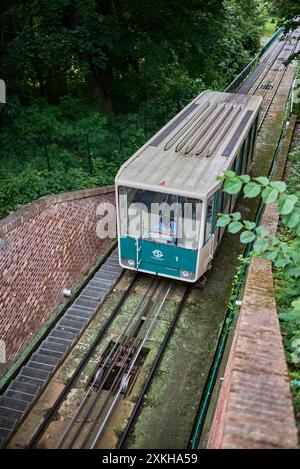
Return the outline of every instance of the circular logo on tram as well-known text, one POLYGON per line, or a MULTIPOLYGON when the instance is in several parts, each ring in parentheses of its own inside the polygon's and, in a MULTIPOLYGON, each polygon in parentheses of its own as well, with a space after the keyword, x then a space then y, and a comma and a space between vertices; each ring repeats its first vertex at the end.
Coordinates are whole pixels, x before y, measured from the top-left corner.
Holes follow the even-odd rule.
POLYGON ((158 259, 162 257, 163 257, 163 255, 162 251, 158 250, 153 250, 155 251, 152 251, 153 256, 158 259))

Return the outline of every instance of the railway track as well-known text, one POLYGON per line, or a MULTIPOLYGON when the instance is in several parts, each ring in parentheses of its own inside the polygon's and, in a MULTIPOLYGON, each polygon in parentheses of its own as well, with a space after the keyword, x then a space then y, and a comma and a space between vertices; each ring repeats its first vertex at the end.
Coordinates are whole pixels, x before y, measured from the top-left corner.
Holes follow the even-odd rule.
MULTIPOLYGON (((286 40, 283 48, 277 56, 270 68, 269 76, 266 82, 260 84, 260 89, 264 89, 262 93, 260 92, 261 96, 263 97, 263 101, 260 121, 259 124, 259 129, 260 129, 268 113, 282 81, 285 75, 286 68, 285 63, 289 56, 295 53, 298 46, 298 42, 290 38, 286 40), (291 46, 287 45, 291 42, 291 46)), ((258 90, 254 93, 258 95, 258 90)))
POLYGON ((131 380, 134 374, 137 361, 141 354, 142 349, 156 322, 173 284, 162 285, 161 279, 153 279, 152 282, 122 330, 120 336, 95 372, 87 391, 71 421, 60 438, 56 446, 57 448, 68 447, 66 448, 78 447, 77 442, 81 448, 95 448, 107 422, 122 394, 126 392, 132 384, 131 380), (110 379, 112 381, 107 388, 107 393, 103 402, 101 400, 101 393, 110 379), (84 433, 84 428, 87 422, 89 429, 84 433), (155 301, 153 299, 157 293, 155 301), (91 421, 87 419, 91 416, 91 421))
MULTIPOLYGON (((55 448, 95 448, 101 446, 101 440, 104 431, 122 398, 130 393, 135 385, 144 348, 153 331, 158 324, 174 282, 157 279, 152 280, 136 307, 130 315, 113 344, 101 356, 101 360, 93 371, 77 408, 55 440, 55 448)), ((3 441, 10 437, 38 399, 58 367, 63 361, 90 320, 120 276, 121 270, 114 277, 107 264, 104 270, 107 274, 109 282, 97 283, 97 278, 88 285, 80 302, 72 306, 68 315, 64 319, 70 322, 61 324, 60 336, 52 332, 46 342, 61 345, 71 340, 61 356, 55 355, 56 350, 43 348, 35 353, 29 367, 40 372, 45 370, 46 365, 50 366, 49 359, 43 357, 60 358, 52 366, 43 384, 37 383, 37 377, 29 376, 21 372, 22 380, 18 377, 11 383, 4 396, 0 397, 0 408, 4 403, 6 412, 0 418, 0 433, 2 429, 3 441), (11 419, 8 415, 9 408, 6 404, 18 406, 13 400, 29 402, 18 419, 11 419), (40 384, 29 399, 27 393, 31 385, 40 384), (74 326, 80 327, 76 335, 71 337, 75 332, 74 326), (85 324, 79 322, 85 317, 85 324), (53 352, 49 356, 45 351, 53 352)), ((36 429, 28 445, 29 448, 39 447, 46 433, 51 431, 51 425, 70 394, 74 391, 86 368, 114 322, 120 316, 123 306, 138 282, 139 274, 135 275, 88 350, 84 355, 72 376, 36 429)), ((250 77, 240 86, 250 94, 261 94, 264 100, 260 128, 264 122, 285 74, 284 60, 297 49, 297 42, 288 40, 277 44, 262 57, 262 71, 253 82, 250 77)), ((177 307, 156 355, 147 371, 147 375, 131 413, 116 446, 120 448, 124 447, 139 414, 144 399, 167 348, 182 310, 193 287, 183 287, 181 299, 177 301, 177 307)), ((112 264, 116 265, 116 253, 113 253, 112 264)), ((18 412, 18 408, 11 408, 13 412, 18 412)))
MULTIPOLYGON (((276 95, 279 87, 285 75, 286 69, 285 63, 287 59, 297 51, 298 46, 298 42, 294 37, 294 33, 292 33, 283 41, 278 40, 273 50, 265 54, 262 58, 259 67, 263 64, 263 70, 257 79, 255 70, 241 86, 239 92, 254 95, 262 96, 263 100, 258 130, 261 128, 270 109, 276 95), (252 81, 254 77, 254 82, 252 81)), ((297 35, 300 31, 296 31, 297 35)))
MULTIPOLYGON (((143 351, 146 344, 163 313, 163 309, 174 284, 173 280, 169 281, 153 277, 133 311, 128 316, 117 338, 101 356, 99 364, 93 371, 88 381, 85 392, 71 418, 55 442, 54 448, 97 448, 106 426, 122 398, 132 391, 137 380, 139 369, 139 364, 142 360, 143 351)), ((60 394, 31 439, 27 447, 30 448, 39 447, 45 433, 51 433, 51 424, 55 416, 59 415, 59 410, 76 388, 77 383, 85 373, 85 368, 101 343, 108 331, 108 326, 98 334, 88 353, 83 358, 75 374, 60 394)), ((147 376, 138 400, 135 405, 127 426, 120 443, 122 446, 136 417, 144 395, 148 388, 168 344, 188 295, 190 287, 184 287, 182 297, 170 322, 167 333, 161 345, 153 362, 147 371, 147 376)), ((138 283, 139 275, 136 275, 113 312, 109 320, 111 325, 112 321, 117 319, 121 312, 122 307, 138 283)))

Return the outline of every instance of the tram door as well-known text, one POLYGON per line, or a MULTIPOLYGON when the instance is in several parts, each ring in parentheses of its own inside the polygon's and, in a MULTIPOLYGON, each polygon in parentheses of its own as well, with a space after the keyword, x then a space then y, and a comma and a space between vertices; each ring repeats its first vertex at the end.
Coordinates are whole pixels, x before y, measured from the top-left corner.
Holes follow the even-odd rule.
POLYGON ((213 257, 214 250, 217 243, 217 237, 215 237, 216 226, 217 218, 217 192, 208 199, 206 207, 206 215, 204 231, 204 241, 202 249, 201 258, 201 263, 205 270, 211 261, 213 257))

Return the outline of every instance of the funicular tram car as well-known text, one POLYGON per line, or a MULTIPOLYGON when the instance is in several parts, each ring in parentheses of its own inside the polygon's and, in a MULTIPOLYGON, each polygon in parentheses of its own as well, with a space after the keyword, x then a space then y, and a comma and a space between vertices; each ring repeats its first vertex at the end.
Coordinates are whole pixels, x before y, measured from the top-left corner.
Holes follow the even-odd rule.
POLYGON ((257 96, 250 96, 209 91, 204 91, 152 138, 121 167, 115 179, 117 206, 117 221, 120 265, 125 268, 195 283, 210 266, 216 249, 221 240, 224 230, 216 226, 218 212, 232 213, 237 196, 231 196, 222 192, 222 182, 217 180, 217 176, 221 175, 230 168, 238 174, 244 174, 248 172, 254 157, 255 145, 259 114, 262 98, 257 96))

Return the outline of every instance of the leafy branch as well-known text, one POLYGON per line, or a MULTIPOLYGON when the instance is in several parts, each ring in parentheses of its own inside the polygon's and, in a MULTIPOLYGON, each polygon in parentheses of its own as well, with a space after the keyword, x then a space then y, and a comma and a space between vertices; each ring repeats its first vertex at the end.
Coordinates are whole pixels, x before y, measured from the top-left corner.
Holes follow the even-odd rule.
POLYGON ((269 235, 267 229, 259 226, 254 222, 247 220, 242 220, 241 212, 236 212, 229 214, 219 214, 217 226, 222 227, 227 227, 229 232, 235 234, 240 232, 240 241, 244 244, 255 241, 253 247, 254 255, 263 255, 263 257, 273 262, 275 266, 284 269, 284 274, 295 278, 300 278, 300 253, 297 252, 300 245, 300 208, 297 206, 299 201, 297 195, 286 194, 286 184, 282 181, 272 181, 266 177, 259 177, 251 179, 249 175, 244 175, 238 176, 232 171, 226 171, 223 176, 217 179, 224 181, 224 192, 231 195, 238 194, 242 189, 244 198, 254 198, 260 196, 264 204, 276 203, 279 214, 283 226, 288 229, 295 238, 293 245, 281 240, 276 236, 269 235))
POLYGON ((228 194, 233 195, 243 191, 244 198, 254 198, 260 196, 264 204, 275 203, 283 226, 288 236, 273 236, 269 234, 267 229, 258 225, 254 222, 242 219, 242 215, 239 211, 229 214, 220 214, 216 225, 222 228, 226 227, 229 232, 233 234, 240 233, 240 243, 247 244, 254 241, 253 248, 253 255, 259 256, 272 262, 275 266, 287 280, 287 287, 284 294, 290 299, 290 306, 284 311, 279 313, 279 318, 285 325, 286 336, 285 341, 288 361, 294 364, 293 353, 295 340, 300 338, 300 215, 299 200, 296 195, 288 194, 286 184, 282 181, 272 181, 266 177, 260 177, 252 178, 248 175, 237 175, 232 171, 226 171, 223 176, 218 178, 224 183, 223 191, 228 194))

